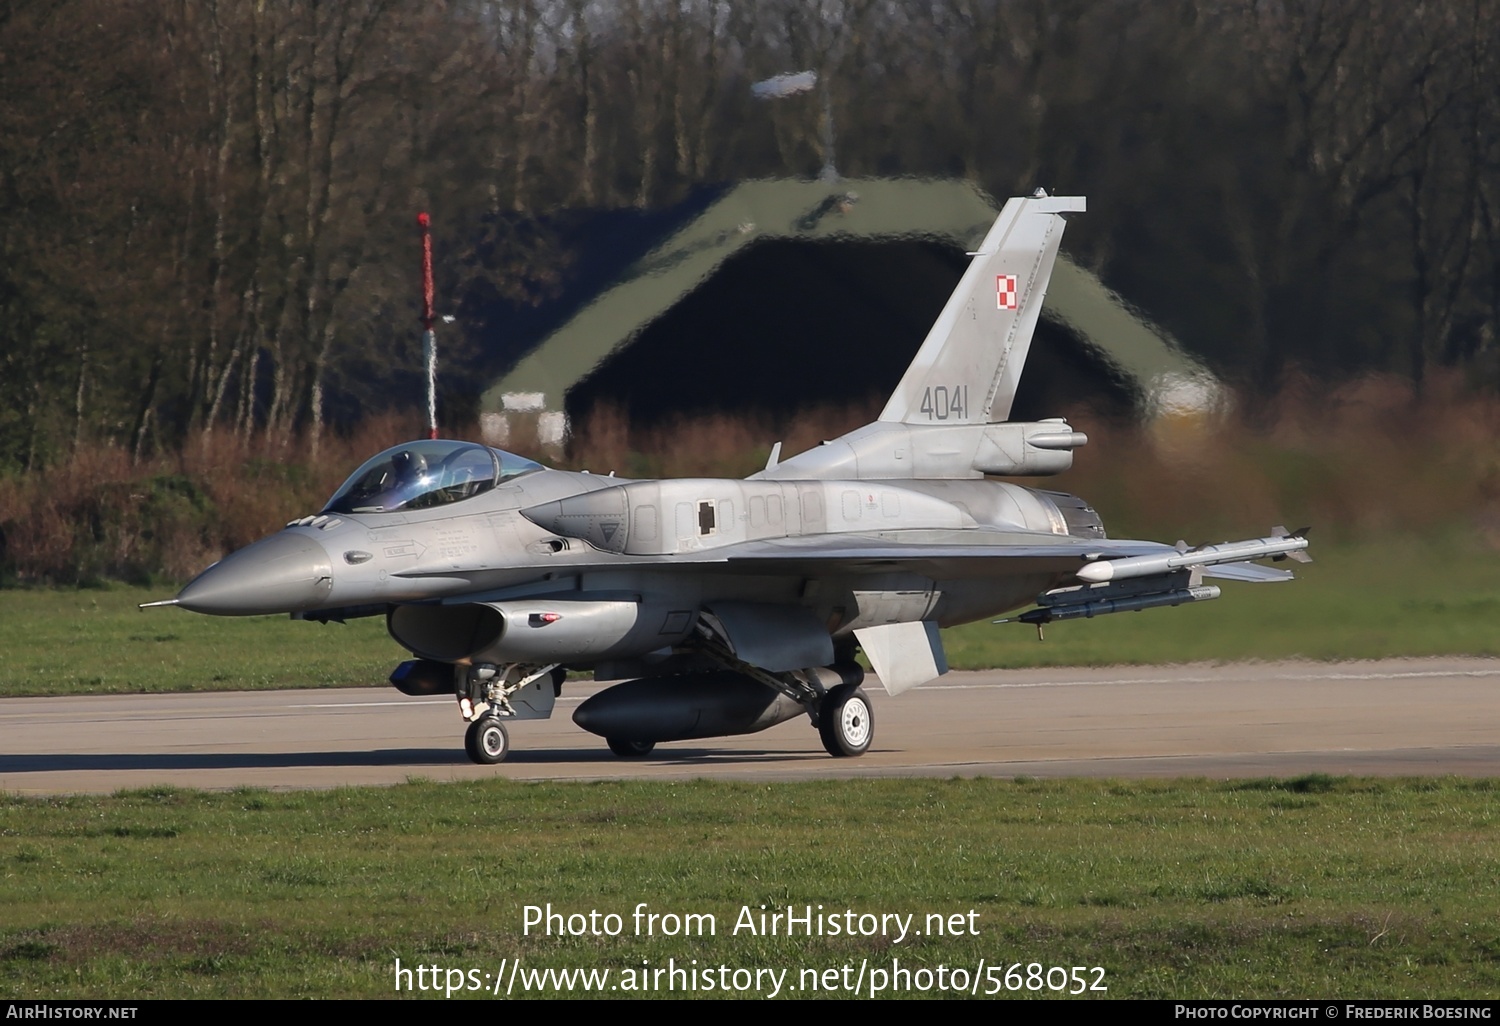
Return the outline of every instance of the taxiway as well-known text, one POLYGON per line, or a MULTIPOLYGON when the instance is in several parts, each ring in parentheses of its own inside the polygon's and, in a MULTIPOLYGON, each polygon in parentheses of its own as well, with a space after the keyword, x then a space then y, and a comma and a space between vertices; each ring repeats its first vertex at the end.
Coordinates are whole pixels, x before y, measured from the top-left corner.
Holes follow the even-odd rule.
POLYGON ((1500 776, 1500 660, 1446 658, 1348 663, 1269 663, 957 672, 893 700, 870 683, 877 732, 872 750, 860 759, 833 759, 824 753, 814 730, 801 718, 756 735, 664 744, 644 760, 621 760, 570 721, 573 708, 600 687, 590 682, 568 682, 553 719, 512 724, 509 761, 491 768, 470 764, 462 751, 462 727, 452 698, 408 699, 390 688, 0 699, 0 790, 20 793, 103 792, 161 784, 216 789, 250 786, 284 789, 396 783, 412 778, 481 779, 709 778, 776 780, 888 776, 1258 777, 1327 774, 1500 776))

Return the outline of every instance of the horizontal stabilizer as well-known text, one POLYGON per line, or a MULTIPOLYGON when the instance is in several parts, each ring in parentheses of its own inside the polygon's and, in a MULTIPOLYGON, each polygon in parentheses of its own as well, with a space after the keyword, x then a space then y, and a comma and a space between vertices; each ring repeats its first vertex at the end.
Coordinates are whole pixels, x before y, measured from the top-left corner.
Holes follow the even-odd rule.
POLYGON ((1294 575, 1291 571, 1268 567, 1253 563, 1243 562, 1204 567, 1202 571, 1204 576, 1213 578, 1251 583, 1266 583, 1286 581, 1294 579, 1294 575))

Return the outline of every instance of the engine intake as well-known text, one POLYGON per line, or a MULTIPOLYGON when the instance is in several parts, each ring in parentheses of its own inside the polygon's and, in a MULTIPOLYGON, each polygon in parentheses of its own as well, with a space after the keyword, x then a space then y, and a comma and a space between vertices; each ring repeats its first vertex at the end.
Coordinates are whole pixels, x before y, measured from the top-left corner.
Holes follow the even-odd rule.
POLYGON ((584 664, 602 657, 638 655, 671 645, 685 638, 696 619, 692 610, 670 610, 634 600, 536 599, 454 605, 411 605, 394 607, 388 615, 388 632, 399 643, 421 658, 454 664, 519 662, 584 664))

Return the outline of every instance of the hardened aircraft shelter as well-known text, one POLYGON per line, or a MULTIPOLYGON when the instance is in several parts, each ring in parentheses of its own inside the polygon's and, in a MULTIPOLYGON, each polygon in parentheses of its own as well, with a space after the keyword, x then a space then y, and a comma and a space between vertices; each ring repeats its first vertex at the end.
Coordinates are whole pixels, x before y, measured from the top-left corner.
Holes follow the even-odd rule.
MULTIPOLYGON (((525 354, 481 393, 480 414, 486 437, 495 444, 530 442, 511 435, 524 424, 544 447, 563 443, 571 423, 602 401, 624 410, 634 422, 657 422, 675 416, 746 409, 790 413, 809 404, 883 398, 904 370, 999 209, 990 198, 965 182, 846 178, 839 181, 748 181, 709 193, 640 223, 644 237, 631 239, 641 254, 596 277, 590 294, 574 300, 570 315, 533 338, 504 337, 505 348, 525 354)), ((1047 417, 1081 401, 1149 417, 1165 409, 1210 405, 1218 390, 1204 368, 1064 253, 1057 263, 1013 418, 1047 417)), ((506 319, 498 317, 486 330, 506 336, 506 319)))

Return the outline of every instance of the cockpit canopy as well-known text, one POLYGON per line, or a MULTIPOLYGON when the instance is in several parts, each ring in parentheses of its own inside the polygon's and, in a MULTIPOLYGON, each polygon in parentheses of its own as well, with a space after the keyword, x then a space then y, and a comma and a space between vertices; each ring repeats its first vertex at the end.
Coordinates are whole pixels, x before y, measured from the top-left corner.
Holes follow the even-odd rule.
POLYGON ((473 443, 445 440, 428 440, 405 443, 382 452, 364 463, 338 490, 323 509, 323 513, 359 514, 428 509, 453 503, 490 490, 502 481, 544 468, 540 464, 515 454, 473 443))

